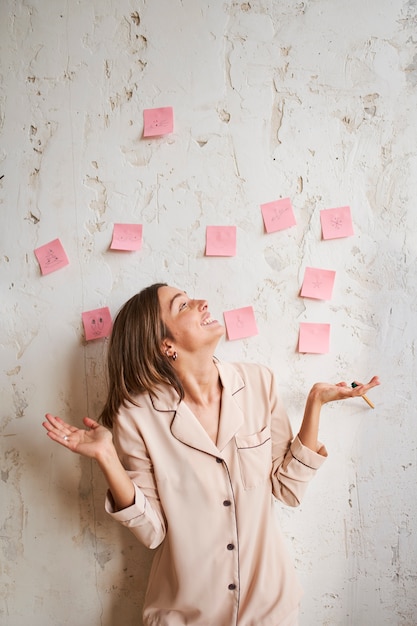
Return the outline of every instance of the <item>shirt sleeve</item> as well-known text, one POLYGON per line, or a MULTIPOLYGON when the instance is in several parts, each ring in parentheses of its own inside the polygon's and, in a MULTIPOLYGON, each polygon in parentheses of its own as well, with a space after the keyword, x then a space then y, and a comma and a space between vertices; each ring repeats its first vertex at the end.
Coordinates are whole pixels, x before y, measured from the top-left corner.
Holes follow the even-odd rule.
POLYGON ((166 534, 166 522, 160 501, 151 460, 149 456, 144 442, 136 423, 135 412, 141 410, 137 407, 131 407, 123 411, 123 417, 119 416, 113 432, 114 444, 122 464, 133 483, 135 490, 135 499, 133 505, 121 510, 116 510, 111 493, 107 492, 105 503, 105 510, 113 519, 129 529, 139 541, 147 547, 152 549, 161 544, 166 534))
POLYGON ((320 453, 314 451, 303 445, 298 436, 294 438, 288 417, 281 400, 278 395, 274 376, 271 371, 270 407, 271 411, 272 463, 272 483, 273 495, 279 500, 290 506, 299 506, 305 494, 308 484, 324 462, 327 456, 326 448, 319 442, 318 448, 320 453))

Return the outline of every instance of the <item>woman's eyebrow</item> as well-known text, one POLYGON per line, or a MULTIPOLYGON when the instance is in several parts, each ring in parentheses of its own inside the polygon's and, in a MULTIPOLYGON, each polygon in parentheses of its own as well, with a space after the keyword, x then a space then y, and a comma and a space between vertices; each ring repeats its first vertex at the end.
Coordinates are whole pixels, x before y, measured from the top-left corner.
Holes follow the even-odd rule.
POLYGON ((177 293, 171 298, 170 303, 170 309, 171 311, 174 304, 177 298, 187 296, 186 292, 181 292, 177 293))

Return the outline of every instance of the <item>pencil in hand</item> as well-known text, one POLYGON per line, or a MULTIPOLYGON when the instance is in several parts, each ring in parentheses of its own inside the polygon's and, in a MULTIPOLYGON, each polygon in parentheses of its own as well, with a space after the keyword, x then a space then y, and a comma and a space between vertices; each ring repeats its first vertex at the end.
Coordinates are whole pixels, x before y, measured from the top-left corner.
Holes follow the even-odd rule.
MULTIPOLYGON (((374 404, 370 401, 368 397, 364 394, 365 395, 361 395, 361 396, 366 403, 373 409, 375 408, 374 404)), ((352 382, 351 385, 352 388, 354 388, 358 386, 358 384, 354 382, 352 382)))

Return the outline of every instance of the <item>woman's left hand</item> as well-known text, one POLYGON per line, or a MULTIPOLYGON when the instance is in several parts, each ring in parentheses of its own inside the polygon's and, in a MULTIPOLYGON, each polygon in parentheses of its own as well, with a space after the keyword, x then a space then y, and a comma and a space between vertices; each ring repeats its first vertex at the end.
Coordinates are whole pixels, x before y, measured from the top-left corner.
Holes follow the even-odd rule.
POLYGON ((312 388, 309 395, 313 399, 318 401, 322 404, 354 397, 359 397, 364 395, 372 388, 380 384, 379 378, 374 375, 368 383, 364 384, 355 381, 356 386, 353 387, 345 382, 341 382, 336 384, 322 383, 315 383, 312 388))

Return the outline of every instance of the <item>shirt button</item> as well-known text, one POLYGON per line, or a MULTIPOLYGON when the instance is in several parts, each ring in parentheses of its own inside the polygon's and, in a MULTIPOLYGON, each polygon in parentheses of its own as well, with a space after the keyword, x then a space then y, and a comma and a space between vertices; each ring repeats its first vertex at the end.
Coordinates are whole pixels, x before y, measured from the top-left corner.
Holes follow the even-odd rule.
POLYGON ((236 585, 232 583, 233 584, 229 584, 228 587, 229 590, 234 590, 236 589, 236 585))
POLYGON ((223 503, 224 506, 227 507, 231 505, 231 501, 229 500, 224 500, 223 503))
POLYGON ((233 545, 235 544, 230 543, 228 544, 227 545, 227 549, 229 550, 233 550, 235 546, 233 545))
POLYGON ((216 460, 217 463, 222 463, 222 459, 217 457, 216 460))

